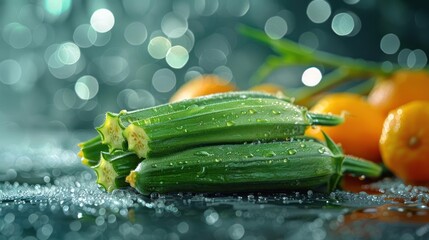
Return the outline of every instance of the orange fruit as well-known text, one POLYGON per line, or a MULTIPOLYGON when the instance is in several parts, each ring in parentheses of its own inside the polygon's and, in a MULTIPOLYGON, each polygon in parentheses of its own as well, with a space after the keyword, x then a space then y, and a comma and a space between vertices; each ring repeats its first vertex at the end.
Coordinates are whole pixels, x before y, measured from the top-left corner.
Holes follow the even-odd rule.
POLYGON ((387 168, 391 170, 398 177, 409 183, 428 183, 429 181, 429 118, 429 102, 423 101, 413 101, 402 106, 390 112, 384 123, 380 140, 380 149, 383 161, 387 168))
POLYGON ((392 110, 411 101, 418 100, 422 100, 429 101, 429 72, 424 70, 412 71, 414 70, 399 70, 389 77, 384 79, 379 79, 377 83, 368 96, 368 102, 382 111, 386 115, 392 110))
POLYGON ((310 110, 311 112, 329 114, 341 115, 346 119, 343 123, 337 126, 315 126, 310 128, 306 131, 306 135, 322 140, 321 130, 328 134, 334 141, 342 147, 344 153, 376 162, 381 162, 379 150, 379 140, 384 119, 384 115, 374 107, 367 102, 361 95, 349 93, 334 93, 323 96, 310 110))
POLYGON ((280 94, 284 94, 284 90, 282 86, 275 84, 269 83, 265 83, 263 84, 255 85, 248 90, 253 91, 254 91, 267 93, 275 95, 280 94))
POLYGON ((180 87, 171 98, 169 102, 174 102, 178 101, 197 97, 216 93, 220 93, 224 92, 235 91, 236 89, 235 85, 221 78, 214 75, 203 75, 191 80, 180 87))

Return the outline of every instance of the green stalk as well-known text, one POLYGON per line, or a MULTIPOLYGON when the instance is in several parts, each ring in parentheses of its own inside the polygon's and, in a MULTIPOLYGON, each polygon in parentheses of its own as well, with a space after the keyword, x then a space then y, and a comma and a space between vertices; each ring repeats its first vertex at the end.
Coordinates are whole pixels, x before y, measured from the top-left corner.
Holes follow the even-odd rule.
POLYGON ((348 92, 354 93, 362 95, 368 95, 371 91, 374 86, 376 81, 374 78, 369 78, 371 79, 365 80, 345 90, 348 92))
POLYGON ((331 73, 324 76, 322 80, 317 86, 309 88, 305 86, 293 96, 297 98, 297 103, 302 104, 308 102, 311 97, 317 94, 331 89, 348 80, 360 78, 386 77, 399 68, 398 66, 394 66, 391 70, 388 71, 382 68, 381 64, 373 62, 343 57, 325 52, 311 49, 286 39, 274 40, 269 37, 263 32, 249 27, 243 26, 239 29, 242 34, 272 47, 280 56, 276 57, 271 56, 267 58, 266 62, 260 67, 252 79, 251 84, 254 85, 258 84, 262 81, 274 70, 281 67, 295 65, 305 65, 322 66, 326 68, 337 69, 331 73))
POLYGON ((383 170, 382 167, 375 163, 368 161, 355 157, 347 155, 346 155, 344 160, 343 169, 342 168, 343 173, 350 173, 358 176, 373 177, 377 177, 381 175, 383 170))
POLYGON ((302 63, 306 63, 326 66, 335 68, 340 67, 348 68, 354 74, 358 73, 373 74, 371 75, 381 76, 388 75, 391 71, 385 71, 379 63, 344 57, 321 51, 316 51, 286 39, 274 40, 269 37, 262 31, 245 26, 240 27, 240 32, 244 35, 266 44, 270 46, 280 54, 284 56, 291 55, 295 56, 298 62, 302 63))

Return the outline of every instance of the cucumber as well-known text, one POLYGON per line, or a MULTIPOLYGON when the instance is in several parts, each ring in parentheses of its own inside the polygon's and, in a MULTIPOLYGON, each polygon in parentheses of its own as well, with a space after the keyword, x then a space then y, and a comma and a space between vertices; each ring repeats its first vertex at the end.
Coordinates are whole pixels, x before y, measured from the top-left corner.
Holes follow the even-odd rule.
POLYGON ((168 155, 148 158, 141 162, 136 169, 127 176, 126 181, 139 192, 146 195, 155 192, 160 193, 183 192, 215 193, 281 191, 308 189, 318 190, 322 186, 329 192, 336 188, 340 178, 345 170, 361 175, 380 176, 381 168, 373 163, 348 156, 345 163, 345 157, 331 139, 327 139, 328 145, 315 141, 306 141, 298 140, 263 143, 217 145, 194 148, 168 155), (357 165, 353 163, 359 161, 357 165))

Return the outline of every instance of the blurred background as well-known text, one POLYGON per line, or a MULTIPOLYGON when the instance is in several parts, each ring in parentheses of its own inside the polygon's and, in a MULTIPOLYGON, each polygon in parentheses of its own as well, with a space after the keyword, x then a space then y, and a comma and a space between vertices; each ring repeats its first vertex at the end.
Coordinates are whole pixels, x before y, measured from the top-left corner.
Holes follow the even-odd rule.
MULTIPOLYGON (((202 74, 216 74, 244 89, 249 88, 249 79, 272 52, 270 48, 240 34, 237 29, 241 24, 258 28, 274 39, 287 38, 311 48, 346 56, 382 62, 387 69, 394 64, 411 68, 421 68, 426 65, 429 48, 429 10, 424 1, 326 0, 299 1, 253 0, 125 0, 121 1, 41 0, 0 0, 0 129, 53 129, 68 130, 91 129, 101 123, 106 111, 132 110, 166 102, 183 83, 202 74)), ((303 86, 302 75, 306 68, 298 67, 289 69, 281 69, 268 76, 266 81, 281 84, 287 88, 303 86)))

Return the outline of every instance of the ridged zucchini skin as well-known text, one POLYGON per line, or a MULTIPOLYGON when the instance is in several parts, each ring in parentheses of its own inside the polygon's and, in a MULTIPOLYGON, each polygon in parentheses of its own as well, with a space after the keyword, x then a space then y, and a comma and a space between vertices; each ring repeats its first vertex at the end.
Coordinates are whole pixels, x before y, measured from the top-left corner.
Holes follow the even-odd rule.
POLYGON ((111 152, 115 150, 123 150, 125 140, 122 135, 122 130, 130 123, 144 119, 180 111, 186 110, 190 108, 197 108, 228 101, 234 100, 254 98, 263 99, 267 98, 280 100, 288 102, 292 102, 294 100, 283 96, 277 96, 270 94, 248 91, 236 91, 238 92, 219 93, 181 101, 172 103, 162 104, 157 106, 131 111, 122 110, 119 114, 109 112, 107 113, 105 122, 100 126, 96 128, 102 139, 103 144, 107 144, 111 152))
POLYGON ((97 183, 109 192, 119 188, 126 187, 130 185, 125 181, 126 176, 129 175, 130 171, 136 168, 141 161, 134 153, 118 151, 114 152, 115 153, 103 152, 100 153, 100 160, 98 164, 92 167, 95 172, 97 176, 97 183))
POLYGON ((101 136, 97 136, 84 142, 77 144, 80 148, 80 152, 78 154, 79 158, 80 157, 83 164, 90 167, 98 164, 100 159, 100 152, 103 152, 108 151, 108 146, 104 144, 101 143, 101 136))
POLYGON ((229 143, 239 143, 257 141, 283 140, 289 137, 302 136, 307 128, 315 123, 326 122, 341 123, 342 118, 330 116, 330 119, 324 118, 318 121, 304 108, 282 100, 265 98, 267 99, 249 99, 233 100, 205 106, 197 107, 145 119, 130 124, 124 131, 124 137, 128 140, 128 151, 134 151, 140 157, 145 157, 171 153, 193 147, 205 145, 229 143))
POLYGON ((211 193, 220 192, 224 193, 233 192, 274 191, 281 191, 305 189, 316 189, 322 186, 330 186, 332 181, 337 182, 336 176, 341 176, 342 157, 335 156, 324 144, 314 141, 280 141, 280 142, 245 144, 237 144, 208 146, 190 149, 164 156, 148 158, 141 162, 135 170, 131 172, 127 179, 130 184, 141 193, 146 195, 155 192, 161 193, 180 192, 194 192, 211 193))

